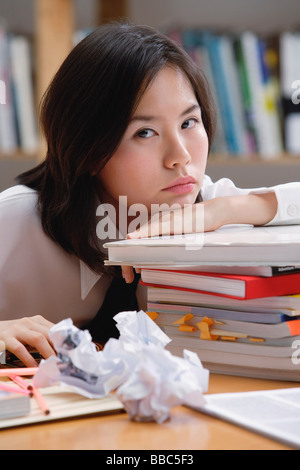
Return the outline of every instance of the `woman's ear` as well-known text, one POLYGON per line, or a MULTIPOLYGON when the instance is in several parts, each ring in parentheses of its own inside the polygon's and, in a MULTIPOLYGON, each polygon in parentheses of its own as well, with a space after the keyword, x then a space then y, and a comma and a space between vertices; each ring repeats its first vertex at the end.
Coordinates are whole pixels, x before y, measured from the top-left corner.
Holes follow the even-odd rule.
POLYGON ((98 175, 101 170, 101 166, 99 164, 97 167, 91 170, 90 171, 91 176, 94 177, 98 175))

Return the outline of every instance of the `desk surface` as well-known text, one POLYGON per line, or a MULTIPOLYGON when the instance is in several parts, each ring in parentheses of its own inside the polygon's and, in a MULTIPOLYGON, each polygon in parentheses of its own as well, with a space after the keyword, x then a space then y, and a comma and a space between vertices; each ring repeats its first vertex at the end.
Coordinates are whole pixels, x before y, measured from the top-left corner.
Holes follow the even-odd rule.
MULTIPOLYGON (((174 407, 171 413, 171 419, 162 424, 152 423, 139 423, 131 422, 125 413, 76 419, 52 423, 42 424, 0 431, 0 450, 26 449, 31 450, 84 450, 176 450, 251 449, 265 450, 287 449, 287 447, 269 439, 220 420, 210 417, 184 407, 174 407)), ((211 374, 210 379, 209 393, 237 392, 297 387, 296 383, 270 381, 217 375, 211 374)))

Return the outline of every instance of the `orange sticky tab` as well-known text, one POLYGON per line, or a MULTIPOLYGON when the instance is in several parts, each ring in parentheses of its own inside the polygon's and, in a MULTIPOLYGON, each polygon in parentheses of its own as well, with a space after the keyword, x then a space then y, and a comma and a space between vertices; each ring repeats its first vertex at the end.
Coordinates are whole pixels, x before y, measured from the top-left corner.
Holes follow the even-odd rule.
POLYGON ((289 329, 290 333, 291 336, 295 336, 300 335, 300 320, 292 320, 287 322, 287 325, 289 329))
POLYGON ((195 326, 182 324, 183 325, 180 325, 178 330, 184 332, 193 332, 197 330, 197 328, 195 326))
POLYGON ((191 320, 194 316, 192 313, 189 313, 185 315, 185 321, 187 321, 191 320))
POLYGON ((205 321, 200 321, 202 322, 197 323, 197 327, 199 328, 200 332, 200 339, 209 340, 216 340, 220 337, 216 335, 211 335, 209 328, 209 324, 205 321))
POLYGON ((217 335, 212 335, 211 333, 210 337, 211 335, 211 340, 215 341, 219 339, 219 336, 217 335))
POLYGON ((221 340, 228 341, 237 341, 237 338, 232 336, 221 336, 221 340))
POLYGON ((205 317, 202 319, 203 320, 201 321, 206 323, 210 326, 214 324, 214 321, 211 319, 207 317, 205 317))
POLYGON ((193 314, 189 313, 185 315, 184 316, 179 318, 178 320, 173 323, 173 324, 177 324, 182 325, 187 321, 191 320, 194 316, 193 314))
POLYGON ((261 338, 256 338, 252 337, 248 339, 252 342, 265 342, 265 339, 261 338))
POLYGON ((153 312, 147 312, 147 314, 153 321, 159 317, 157 316, 159 316, 157 312, 151 311, 153 312))

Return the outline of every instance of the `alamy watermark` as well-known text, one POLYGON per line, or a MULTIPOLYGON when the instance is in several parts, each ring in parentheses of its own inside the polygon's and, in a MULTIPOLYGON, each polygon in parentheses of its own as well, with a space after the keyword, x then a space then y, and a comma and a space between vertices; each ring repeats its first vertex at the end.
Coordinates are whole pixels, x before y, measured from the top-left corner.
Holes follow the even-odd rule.
POLYGON ((292 89, 296 89, 295 90, 292 94, 291 101, 292 99, 293 104, 298 105, 300 104, 300 80, 295 80, 292 84, 292 89))
POLYGON ((294 340, 292 344, 292 349, 294 350, 292 354, 292 363, 295 365, 300 365, 300 340, 294 340))
POLYGON ((0 80, 0 105, 2 104, 6 104, 6 85, 4 81, 2 80, 0 80))
POLYGON ((97 207, 96 216, 100 219, 97 223, 96 230, 97 237, 102 241, 114 240, 120 238, 126 238, 127 234, 140 230, 142 228, 142 237, 150 237, 162 235, 168 236, 175 234, 178 236, 185 234, 184 242, 186 249, 200 249, 203 245, 204 219, 204 205, 200 204, 186 204, 182 206, 179 204, 168 205, 167 203, 157 204, 151 204, 150 210, 146 205, 139 203, 132 204, 128 208, 127 196, 119 196, 118 207, 108 203, 101 204, 97 207))

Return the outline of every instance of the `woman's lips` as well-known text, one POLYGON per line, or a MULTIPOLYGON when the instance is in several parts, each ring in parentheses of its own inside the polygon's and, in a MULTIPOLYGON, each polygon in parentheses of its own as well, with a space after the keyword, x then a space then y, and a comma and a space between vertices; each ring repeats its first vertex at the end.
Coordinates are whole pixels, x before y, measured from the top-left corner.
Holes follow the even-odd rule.
POLYGON ((172 192, 178 194, 183 194, 188 193, 194 190, 195 185, 196 181, 191 177, 187 177, 183 178, 180 178, 175 181, 170 185, 168 187, 164 188, 164 191, 167 191, 172 192))

